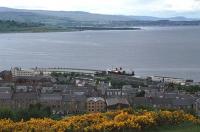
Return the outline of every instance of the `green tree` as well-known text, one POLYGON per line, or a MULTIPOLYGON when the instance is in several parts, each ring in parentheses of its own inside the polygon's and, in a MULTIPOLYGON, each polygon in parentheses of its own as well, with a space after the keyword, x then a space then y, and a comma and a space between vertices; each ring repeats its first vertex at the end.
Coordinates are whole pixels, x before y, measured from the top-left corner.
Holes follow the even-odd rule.
POLYGON ((12 110, 8 108, 1 108, 0 111, 0 118, 2 119, 7 118, 5 119, 11 118, 9 119, 14 119, 14 114, 12 110))
POLYGON ((30 119, 30 115, 28 109, 20 109, 16 111, 16 116, 15 117, 17 121, 19 121, 23 119, 24 120, 29 120, 30 119))

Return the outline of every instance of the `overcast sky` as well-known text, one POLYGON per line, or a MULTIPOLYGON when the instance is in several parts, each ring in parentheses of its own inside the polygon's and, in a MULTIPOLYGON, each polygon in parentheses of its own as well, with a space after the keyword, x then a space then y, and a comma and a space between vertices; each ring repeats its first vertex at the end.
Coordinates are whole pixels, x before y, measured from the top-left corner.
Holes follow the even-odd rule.
POLYGON ((5 7, 19 8, 28 9, 36 9, 53 10, 74 11, 85 11, 94 13, 109 14, 135 15, 147 15, 165 17, 172 16, 176 16, 183 15, 189 17, 200 17, 200 0, 0 0, 0 6, 5 7))

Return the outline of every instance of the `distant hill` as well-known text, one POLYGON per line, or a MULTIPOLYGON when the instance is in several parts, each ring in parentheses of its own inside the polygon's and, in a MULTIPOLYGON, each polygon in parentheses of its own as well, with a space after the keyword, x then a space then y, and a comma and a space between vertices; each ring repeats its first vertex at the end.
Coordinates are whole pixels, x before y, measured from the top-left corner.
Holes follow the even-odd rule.
POLYGON ((91 29, 91 27, 94 27, 94 29, 100 28, 109 29, 109 27, 123 28, 139 26, 162 26, 193 25, 200 25, 200 21, 180 16, 176 17, 168 18, 161 18, 149 16, 133 16, 115 15, 111 15, 97 14, 79 11, 56 11, 38 10, 34 10, 14 9, 10 8, 0 7, 0 20, 5 20, 3 21, 9 20, 24 23, 41 23, 46 25, 58 29, 66 28, 81 27, 87 27, 83 29, 91 29))
MULTIPOLYGON (((154 21, 161 20, 182 21, 186 21, 195 20, 193 19, 192 19, 180 16, 176 17, 168 18, 161 18, 149 16, 131 16, 117 15, 113 15, 97 14, 85 12, 79 11, 56 11, 38 10, 32 10, 16 9, 1 7, 0 6, 0 11, 1 15, 4 13, 12 13, 12 16, 15 12, 18 18, 19 16, 19 14, 23 13, 22 14, 20 17, 27 17, 29 13, 33 16, 38 16, 39 18, 43 17, 50 18, 59 18, 71 20, 80 21, 132 21, 136 20, 145 21, 154 21), (25 14, 25 16, 22 15, 25 14)), ((0 16, 0 18, 4 17, 5 19, 5 14, 4 16, 0 16)), ((8 15, 10 14, 6 14, 8 15)))
POLYGON ((27 23, 31 22, 38 23, 53 24, 51 25, 58 24, 62 24, 64 22, 73 22, 73 21, 66 17, 57 17, 56 15, 54 16, 48 15, 44 15, 42 14, 24 10, 20 10, 7 8, 0 8, 0 20, 12 20, 20 22, 29 22, 27 23))
MULTIPOLYGON (((1 7, 0 6, 0 11, 1 15, 3 15, 3 13, 6 13, 6 14, 6 15, 10 15, 12 12, 12 17, 15 12, 18 18, 19 16, 19 14, 27 14, 26 17, 30 12, 30 15, 33 15, 41 17, 41 16, 46 17, 53 17, 69 19, 77 21, 122 21, 141 20, 156 20, 160 19, 155 17, 141 16, 129 16, 117 15, 113 15, 95 14, 86 12, 78 11, 55 11, 37 10, 32 10, 16 9, 1 7), (9 14, 7 14, 7 13, 11 13, 9 14)), ((0 20, 3 17, 3 19, 5 15, 3 16, 0 16, 0 20)), ((21 18, 24 16, 20 16, 21 18)))

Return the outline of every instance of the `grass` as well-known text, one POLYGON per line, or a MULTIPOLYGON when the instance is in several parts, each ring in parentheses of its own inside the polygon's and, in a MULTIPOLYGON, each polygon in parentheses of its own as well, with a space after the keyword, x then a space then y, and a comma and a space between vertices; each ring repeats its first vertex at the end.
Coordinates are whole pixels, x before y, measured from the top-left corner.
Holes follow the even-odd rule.
POLYGON ((159 127, 155 129, 149 130, 144 131, 146 132, 200 132, 200 125, 198 125, 190 123, 184 123, 182 124, 181 124, 177 126, 165 126, 159 127))

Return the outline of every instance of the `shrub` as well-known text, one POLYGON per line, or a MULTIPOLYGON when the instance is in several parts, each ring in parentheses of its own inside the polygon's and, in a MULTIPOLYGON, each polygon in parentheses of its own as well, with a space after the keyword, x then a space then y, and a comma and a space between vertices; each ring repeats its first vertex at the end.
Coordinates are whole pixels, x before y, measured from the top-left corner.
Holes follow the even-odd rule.
POLYGON ((143 110, 139 112, 134 112, 134 110, 122 110, 103 113, 97 113, 87 114, 79 116, 74 116, 68 117, 64 119, 59 120, 55 120, 47 118, 39 119, 31 119, 28 121, 24 121, 22 120, 18 122, 13 122, 12 120, 8 119, 1 119, 0 122, 0 131, 47 131, 52 132, 59 131, 64 132, 73 131, 77 132, 84 131, 96 132, 105 131, 109 131, 113 132, 118 131, 138 131, 159 126, 162 125, 175 125, 186 122, 196 123, 200 124, 200 120, 196 117, 190 114, 187 114, 182 111, 157 111, 159 112, 149 111, 143 110))

